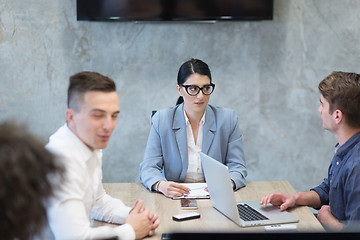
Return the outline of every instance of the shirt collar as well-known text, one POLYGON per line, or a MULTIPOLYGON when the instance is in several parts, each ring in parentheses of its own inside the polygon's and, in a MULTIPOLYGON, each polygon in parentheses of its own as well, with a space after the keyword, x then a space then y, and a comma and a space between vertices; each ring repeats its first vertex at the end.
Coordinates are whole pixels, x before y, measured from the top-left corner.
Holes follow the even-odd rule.
MULTIPOLYGON (((200 121, 200 123, 202 126, 203 124, 204 126, 205 120, 206 111, 205 111, 200 121)), ((188 118, 185 112, 185 111, 184 109, 184 114, 186 126, 187 125, 191 124, 190 123, 188 118)))
POLYGON ((81 152, 85 160, 86 161, 87 161, 94 155, 98 156, 96 157, 100 159, 101 159, 102 154, 102 150, 100 149, 90 150, 89 147, 84 144, 70 129, 67 125, 66 123, 65 125, 67 134, 73 139, 74 143, 77 147, 79 151, 80 152, 81 152))
POLYGON ((349 139, 341 146, 337 143, 335 147, 335 149, 336 155, 341 156, 343 156, 347 154, 351 148, 353 148, 355 144, 359 143, 360 141, 360 132, 358 132, 349 139))

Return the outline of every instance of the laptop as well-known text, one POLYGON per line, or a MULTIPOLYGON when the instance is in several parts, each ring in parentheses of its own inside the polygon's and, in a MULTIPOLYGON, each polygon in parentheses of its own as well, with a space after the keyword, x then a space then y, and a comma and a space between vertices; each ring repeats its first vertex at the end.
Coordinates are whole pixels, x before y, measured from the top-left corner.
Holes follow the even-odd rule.
POLYGON ((228 167, 205 154, 200 152, 201 159, 207 185, 213 207, 235 223, 242 227, 266 225, 270 225, 299 222, 299 219, 286 211, 281 211, 279 207, 268 204, 265 208, 260 204, 260 200, 241 202, 237 202, 236 203, 229 172, 228 167))

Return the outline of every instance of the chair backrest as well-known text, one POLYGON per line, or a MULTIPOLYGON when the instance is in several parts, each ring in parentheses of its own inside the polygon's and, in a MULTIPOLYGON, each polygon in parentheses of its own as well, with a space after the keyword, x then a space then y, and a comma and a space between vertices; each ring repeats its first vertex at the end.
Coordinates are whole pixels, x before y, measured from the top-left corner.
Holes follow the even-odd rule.
POLYGON ((153 117, 153 116, 157 111, 158 110, 153 110, 151 114, 151 117, 153 117))

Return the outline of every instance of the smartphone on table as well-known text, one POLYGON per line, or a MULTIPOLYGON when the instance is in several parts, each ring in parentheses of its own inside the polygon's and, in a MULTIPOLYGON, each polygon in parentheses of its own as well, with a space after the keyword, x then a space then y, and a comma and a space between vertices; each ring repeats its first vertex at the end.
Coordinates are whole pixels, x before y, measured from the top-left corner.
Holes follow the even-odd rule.
POLYGON ((181 205, 181 209, 187 210, 191 210, 199 208, 197 206, 197 204, 196 199, 189 199, 185 198, 180 200, 181 205))
POLYGON ((194 219, 200 218, 200 214, 197 212, 186 212, 188 213, 184 213, 175 215, 172 217, 174 221, 184 221, 194 219))

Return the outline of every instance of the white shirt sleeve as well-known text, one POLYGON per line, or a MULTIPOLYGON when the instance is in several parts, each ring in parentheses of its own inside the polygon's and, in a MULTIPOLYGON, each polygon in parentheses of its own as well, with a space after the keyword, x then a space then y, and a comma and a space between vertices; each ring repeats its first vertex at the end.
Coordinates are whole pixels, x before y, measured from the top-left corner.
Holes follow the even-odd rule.
POLYGON ((85 209, 82 201, 74 199, 70 199, 61 203, 56 207, 50 209, 49 214, 49 222, 54 235, 56 239, 101 239, 117 237, 121 239, 135 239, 135 233, 131 225, 127 224, 122 225, 114 228, 107 226, 93 228, 90 226, 90 222, 86 215, 85 209))
POLYGON ((94 191, 90 191, 93 184, 90 184, 89 177, 84 170, 74 161, 67 163, 66 179, 57 190, 53 199, 51 199, 48 209, 48 216, 49 224, 56 239, 104 239, 117 237, 121 239, 135 239, 136 236, 134 230, 130 224, 124 224, 131 208, 126 206, 121 200, 113 198, 106 194, 101 182, 98 182, 97 187, 94 186, 94 191), (91 227, 90 214, 94 219, 114 223, 123 224, 123 225, 115 227, 109 226, 91 227))
POLYGON ((96 200, 95 204, 92 209, 91 216, 92 220, 93 219, 110 223, 114 223, 121 224, 125 223, 125 221, 130 212, 131 208, 127 206, 119 199, 113 198, 107 194, 106 193, 104 189, 102 184, 99 184, 98 192, 98 196, 96 200))

